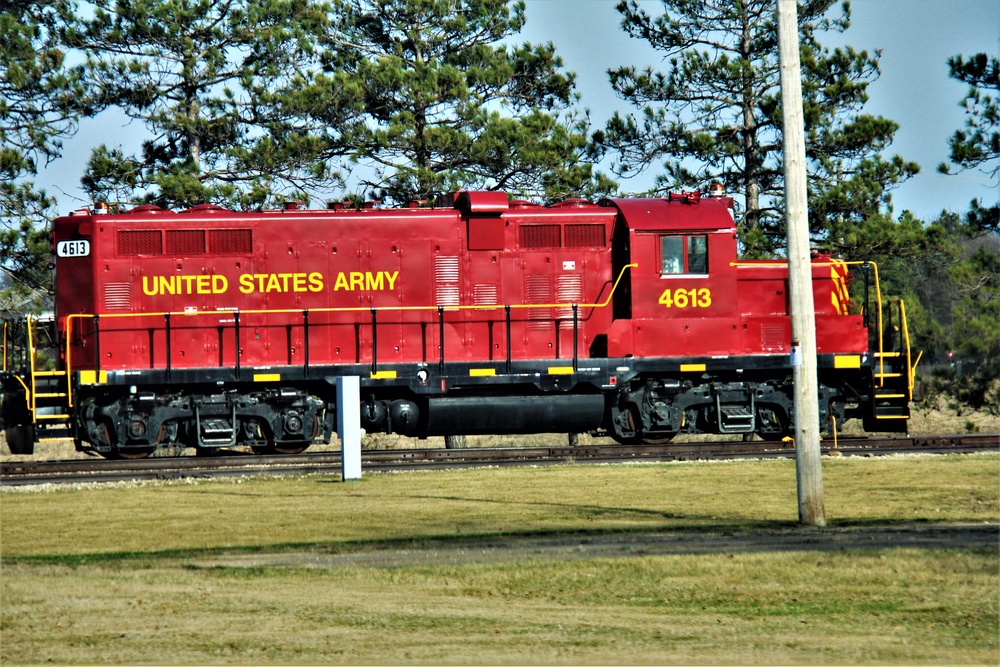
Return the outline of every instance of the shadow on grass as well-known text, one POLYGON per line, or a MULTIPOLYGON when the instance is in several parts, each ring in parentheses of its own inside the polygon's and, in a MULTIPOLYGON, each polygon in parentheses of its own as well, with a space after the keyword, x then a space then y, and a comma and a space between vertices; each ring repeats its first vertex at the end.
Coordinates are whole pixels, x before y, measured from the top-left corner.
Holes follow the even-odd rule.
POLYGON ((656 529, 543 530, 453 535, 417 535, 403 539, 330 542, 285 543, 257 546, 167 550, 140 552, 123 551, 89 554, 3 557, 2 564, 50 564, 70 567, 119 564, 130 567, 186 567, 199 569, 222 567, 343 567, 347 566, 396 567, 561 559, 640 557, 644 556, 911 548, 934 549, 986 548, 1000 552, 1000 525, 993 523, 973 524, 869 519, 855 522, 842 521, 825 528, 804 527, 791 522, 771 521, 716 522, 679 525, 656 529))

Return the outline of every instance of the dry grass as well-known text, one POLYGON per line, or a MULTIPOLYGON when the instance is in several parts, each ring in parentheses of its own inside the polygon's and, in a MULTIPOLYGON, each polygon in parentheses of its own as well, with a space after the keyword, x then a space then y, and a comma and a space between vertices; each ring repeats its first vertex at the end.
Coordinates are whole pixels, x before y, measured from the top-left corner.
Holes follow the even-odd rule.
POLYGON ((997 664, 996 551, 902 552, 858 552, 676 556, 632 559, 389 569, 345 568, 326 570, 254 569, 187 570, 166 563, 150 567, 18 565, 6 568, 3 662, 241 664, 966 664, 997 664))
MULTIPOLYGON (((3 494, 0 533, 3 560, 0 662, 8 663, 503 664, 685 663, 802 664, 997 664, 1000 660, 1000 556, 996 547, 765 552, 611 558, 531 557, 521 562, 443 563, 382 567, 353 565, 240 567, 220 565, 245 555, 333 554, 385 548, 398 552, 427 545, 522 535, 625 535, 640 531, 703 531, 743 534, 765 529, 794 530, 796 515, 794 462, 793 461, 560 467, 372 475, 348 485, 329 477, 161 483, 128 488, 104 487, 3 494)), ((1000 522, 1000 455, 823 460, 828 520, 838 528, 1000 522)))

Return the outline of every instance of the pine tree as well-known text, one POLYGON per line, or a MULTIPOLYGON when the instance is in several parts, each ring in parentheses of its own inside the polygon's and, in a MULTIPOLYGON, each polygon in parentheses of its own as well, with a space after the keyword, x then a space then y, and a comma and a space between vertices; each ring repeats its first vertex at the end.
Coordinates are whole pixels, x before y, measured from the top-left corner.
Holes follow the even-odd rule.
POLYGON ((561 71, 562 63, 551 44, 510 46, 504 44, 524 26, 524 3, 501 0, 337 0, 334 13, 337 18, 328 68, 344 75, 351 86, 364 91, 366 122, 352 126, 348 143, 356 147, 357 177, 368 195, 397 202, 432 199, 435 195, 461 189, 503 190, 521 195, 554 198, 610 191, 614 185, 593 172, 583 155, 588 133, 587 117, 564 113, 576 99, 573 75, 561 71))
POLYGON ((29 304, 43 302, 51 282, 50 251, 46 221, 56 203, 53 198, 35 186, 33 179, 39 168, 61 155, 62 139, 75 132, 78 118, 87 111, 87 95, 79 71, 66 66, 65 49, 59 40, 58 29, 71 13, 69 4, 60 0, 29 2, 19 1, 4 3, 0 13, 0 115, 0 265, 5 275, 3 295, 4 306, 20 309, 29 304))
POLYGON ((302 104, 318 105, 317 99, 303 99, 317 38, 328 28, 327 5, 306 0, 266 0, 258 2, 234 2, 230 0, 94 0, 92 17, 67 35, 70 42, 88 54, 88 66, 99 87, 101 104, 120 107, 128 116, 144 124, 153 136, 143 144, 142 156, 126 156, 119 147, 101 146, 94 150, 83 184, 93 194, 126 194, 166 206, 188 206, 209 201, 239 207, 259 206, 279 195, 300 198, 304 189, 336 176, 325 169, 326 157, 344 149, 338 142, 338 122, 353 115, 352 102, 336 96, 323 102, 324 129, 299 124, 302 104))
MULTIPOLYGON (((995 187, 1000 188, 1000 102, 1000 59, 979 53, 966 60, 961 55, 949 59, 950 76, 968 85, 969 89, 961 104, 967 114, 965 129, 956 130, 949 142, 951 162, 962 170, 980 168, 997 182, 995 187)), ((971 202, 968 220, 972 226, 983 231, 1000 231, 1000 194, 996 202, 985 204, 978 199, 971 202)), ((943 162, 938 168, 941 173, 949 173, 949 166, 943 162)))
MULTIPOLYGON (((727 0, 715 3, 663 0, 663 14, 651 16, 638 1, 621 1, 618 6, 625 32, 662 52, 667 69, 663 72, 626 66, 608 71, 617 95, 641 109, 639 116, 616 113, 594 140, 604 150, 616 156, 615 173, 631 177, 662 161, 663 172, 656 176, 654 193, 673 187, 699 187, 716 180, 744 201, 740 235, 746 257, 772 256, 784 243, 785 231, 782 209, 781 104, 775 6, 771 0, 727 0)), ((880 158, 898 126, 891 121, 858 113, 867 99, 867 86, 878 74, 878 56, 847 47, 830 51, 818 42, 818 33, 829 30, 841 32, 850 26, 849 6, 845 2, 839 18, 826 17, 835 0, 811 0, 800 4, 798 13, 810 182, 810 226, 815 239, 835 244, 836 225, 861 220, 888 206, 890 189, 916 172, 919 167, 896 156, 887 161, 880 158)))

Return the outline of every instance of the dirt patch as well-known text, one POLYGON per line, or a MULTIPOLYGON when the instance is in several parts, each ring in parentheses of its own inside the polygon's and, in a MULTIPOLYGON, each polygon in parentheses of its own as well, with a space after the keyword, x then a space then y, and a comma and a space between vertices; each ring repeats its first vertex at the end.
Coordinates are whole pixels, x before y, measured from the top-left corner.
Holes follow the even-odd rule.
POLYGON ((193 567, 222 567, 253 568, 266 567, 327 568, 357 566, 382 568, 539 560, 562 560, 580 558, 618 558, 643 556, 839 550, 845 549, 956 548, 1000 545, 1000 523, 946 525, 900 525, 888 527, 766 530, 742 533, 732 532, 624 533, 558 536, 513 536, 508 538, 466 539, 388 550, 371 550, 341 554, 293 553, 242 555, 190 562, 193 567))

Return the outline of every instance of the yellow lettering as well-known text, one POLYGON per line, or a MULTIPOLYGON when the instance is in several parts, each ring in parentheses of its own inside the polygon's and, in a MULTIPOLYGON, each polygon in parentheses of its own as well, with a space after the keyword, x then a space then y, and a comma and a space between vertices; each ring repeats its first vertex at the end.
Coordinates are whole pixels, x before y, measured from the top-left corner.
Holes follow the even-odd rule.
POLYGON ((306 274, 300 273, 296 273, 293 277, 293 288, 295 292, 302 292, 306 291, 306 274))
POLYGON ((212 292, 218 294, 225 293, 228 289, 228 281, 226 277, 222 275, 212 275, 212 292))
POLYGON ((262 287, 261 292, 265 291, 269 292, 276 291, 281 291, 280 283, 276 274, 271 274, 264 276, 267 280, 267 285, 266 289, 262 287))
POLYGON ((211 294, 211 277, 208 275, 201 275, 197 277, 196 284, 197 285, 196 289, 198 294, 211 294))
POLYGON ((179 280, 175 282, 176 276, 159 276, 160 288, 160 293, 165 295, 167 294, 176 295, 179 290, 179 280))
POLYGON ((147 276, 143 276, 142 281, 142 285, 143 293, 148 296, 154 296, 158 294, 157 283, 155 276, 152 282, 152 288, 150 288, 149 280, 147 276))
POLYGON ((313 292, 319 292, 323 290, 323 275, 317 272, 313 272, 308 275, 309 285, 309 290, 313 292))
POLYGON ((342 289, 346 290, 350 290, 350 287, 348 283, 347 278, 345 273, 342 272, 338 274, 335 285, 334 290, 338 291, 342 289))
POLYGON ((239 289, 241 293, 247 294, 254 292, 253 277, 249 274, 241 274, 239 278, 240 285, 239 289))
POLYGON ((366 281, 366 289, 370 291, 376 290, 380 291, 384 289, 383 284, 383 272, 372 273, 368 271, 365 275, 366 281))
POLYGON ((350 290, 360 290, 364 288, 364 273, 360 272, 350 272, 350 290))
POLYGON ((391 273, 387 272, 383 272, 388 280, 388 289, 393 291, 394 285, 399 273, 398 271, 391 273))

